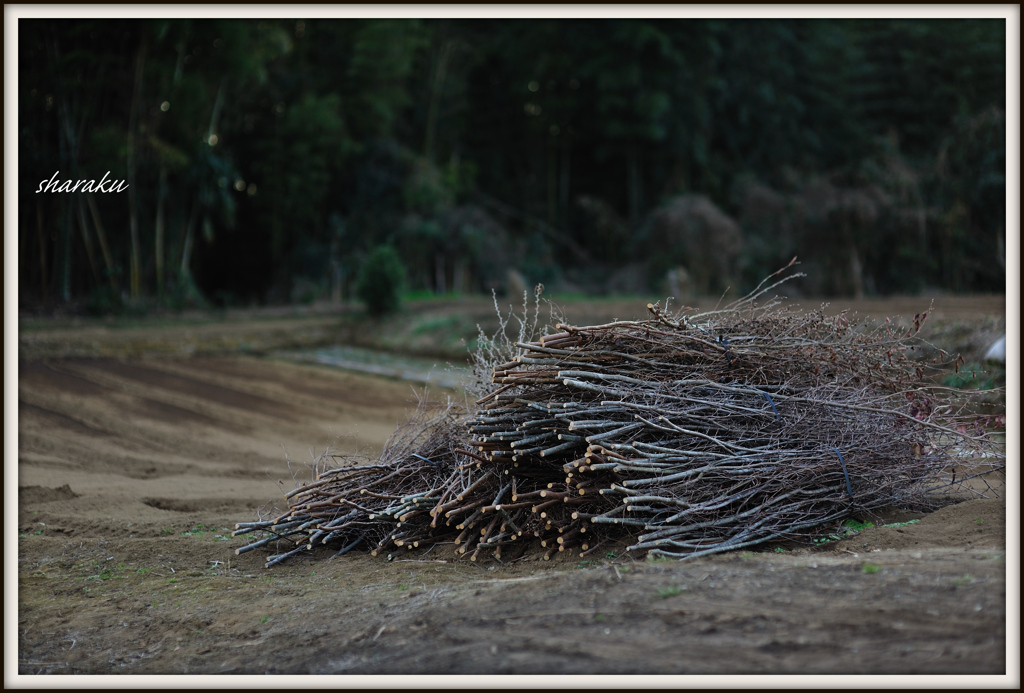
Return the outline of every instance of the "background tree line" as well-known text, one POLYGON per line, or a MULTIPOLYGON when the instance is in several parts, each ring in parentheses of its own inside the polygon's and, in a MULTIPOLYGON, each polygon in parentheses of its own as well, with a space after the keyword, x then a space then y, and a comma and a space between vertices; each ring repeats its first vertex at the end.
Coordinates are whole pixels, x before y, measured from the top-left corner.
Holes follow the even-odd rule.
POLYGON ((686 277, 693 292, 747 287, 799 254, 809 275, 799 290, 823 295, 914 292, 930 286, 957 292, 1005 290, 1005 22, 1001 20, 103 20, 19 21, 19 278, 23 302, 88 300, 96 310, 116 310, 124 299, 178 306, 210 300, 223 304, 300 301, 352 295, 363 260, 378 246, 397 247, 411 289, 440 293, 486 291, 507 284, 509 267, 518 269, 524 280, 587 293, 662 291, 664 278, 686 277), (59 170, 59 179, 99 178, 106 170, 131 186, 122 194, 36 194, 37 184, 59 170))

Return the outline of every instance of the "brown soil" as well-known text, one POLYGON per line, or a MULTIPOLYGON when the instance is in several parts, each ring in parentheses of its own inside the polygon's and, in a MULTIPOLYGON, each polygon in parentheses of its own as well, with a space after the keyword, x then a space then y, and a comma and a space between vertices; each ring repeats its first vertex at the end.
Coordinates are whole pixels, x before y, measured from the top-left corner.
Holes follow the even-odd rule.
POLYGON ((900 527, 874 527, 825 546, 785 546, 684 561, 632 561, 616 545, 589 559, 565 552, 546 562, 532 552, 513 562, 455 560, 445 548, 384 558, 355 553, 329 561, 326 553, 267 569, 261 551, 234 555, 245 539, 229 537, 235 523, 249 518, 309 474, 306 464, 327 445, 342 451, 378 451, 410 408, 414 393, 406 383, 253 356, 235 355, 153 358, 74 358, 21 360, 18 369, 18 673, 259 674, 554 674, 1007 674, 1006 540, 1004 499, 969 500, 925 516, 894 512, 883 521, 920 520, 900 527))

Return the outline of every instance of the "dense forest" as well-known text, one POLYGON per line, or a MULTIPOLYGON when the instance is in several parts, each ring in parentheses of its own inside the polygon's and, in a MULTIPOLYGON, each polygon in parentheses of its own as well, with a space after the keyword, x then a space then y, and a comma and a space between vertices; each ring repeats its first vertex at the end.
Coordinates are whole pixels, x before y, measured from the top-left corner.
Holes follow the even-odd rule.
POLYGON ((366 257, 382 245, 398 249, 409 292, 499 292, 536 281, 566 293, 712 293, 749 286, 798 255, 808 276, 794 290, 813 295, 875 295, 923 291, 1002 292, 1005 286, 1006 28, 1005 20, 573 20, 441 19, 20 20, 18 24, 19 288, 23 306, 75 302, 100 312, 130 305, 241 305, 349 298, 366 257), (122 192, 52 193, 63 182, 102 178, 121 181, 122 192))

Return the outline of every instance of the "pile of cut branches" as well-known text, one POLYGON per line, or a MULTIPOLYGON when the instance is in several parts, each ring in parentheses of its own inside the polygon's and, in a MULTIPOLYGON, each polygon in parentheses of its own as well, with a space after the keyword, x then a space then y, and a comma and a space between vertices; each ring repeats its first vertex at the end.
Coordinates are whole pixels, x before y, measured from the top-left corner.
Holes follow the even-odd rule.
POLYGON ((450 405, 432 414, 424 412, 399 429, 375 464, 353 466, 331 454, 319 458, 313 481, 287 493, 288 510, 276 517, 238 524, 237 533, 263 535, 238 553, 271 544, 285 547, 267 565, 322 545, 341 554, 362 545, 378 553, 447 543, 475 561, 482 553, 519 555, 538 540, 546 558, 566 549, 588 555, 610 540, 629 538, 628 550, 690 558, 781 539, 814 539, 852 515, 865 517, 882 508, 932 509, 961 493, 992 494, 984 476, 1002 470, 1006 455, 959 393, 938 388, 927 378, 926 365, 909 359, 924 313, 908 329, 889 322, 875 329, 818 312, 787 310, 774 300, 757 303, 777 282, 717 311, 672 313, 649 304, 649 319, 583 327, 557 323, 554 333, 533 339, 538 317, 520 319, 519 339, 506 339, 506 321, 496 339, 481 339, 475 405, 467 412, 450 405))

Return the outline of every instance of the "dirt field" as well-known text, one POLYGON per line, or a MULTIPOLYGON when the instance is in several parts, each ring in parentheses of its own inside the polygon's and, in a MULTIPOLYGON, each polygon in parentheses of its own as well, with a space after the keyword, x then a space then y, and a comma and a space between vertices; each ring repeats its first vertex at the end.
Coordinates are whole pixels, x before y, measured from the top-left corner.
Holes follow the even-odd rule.
MULTIPOLYGON (((1019 676, 1019 656, 1006 654, 1018 642, 1019 614, 1007 621, 1006 501, 969 500, 925 516, 893 512, 886 522, 921 521, 898 527, 875 527, 823 546, 740 552, 688 561, 641 561, 610 555, 586 561, 567 551, 548 563, 534 553, 512 563, 458 561, 443 549, 386 560, 357 553, 333 560, 304 558, 267 570, 260 551, 234 556, 244 540, 229 537, 235 522, 253 519, 257 510, 295 486, 290 474, 307 480, 311 449, 379 450, 411 405, 414 390, 406 383, 255 356, 170 356, 155 349, 156 357, 24 358, 18 363, 17 664, 18 674, 842 674, 962 674, 1019 676)), ((962 685, 1005 685, 1006 680, 973 677, 962 685)), ((101 347, 120 336, 88 336, 101 347)))

